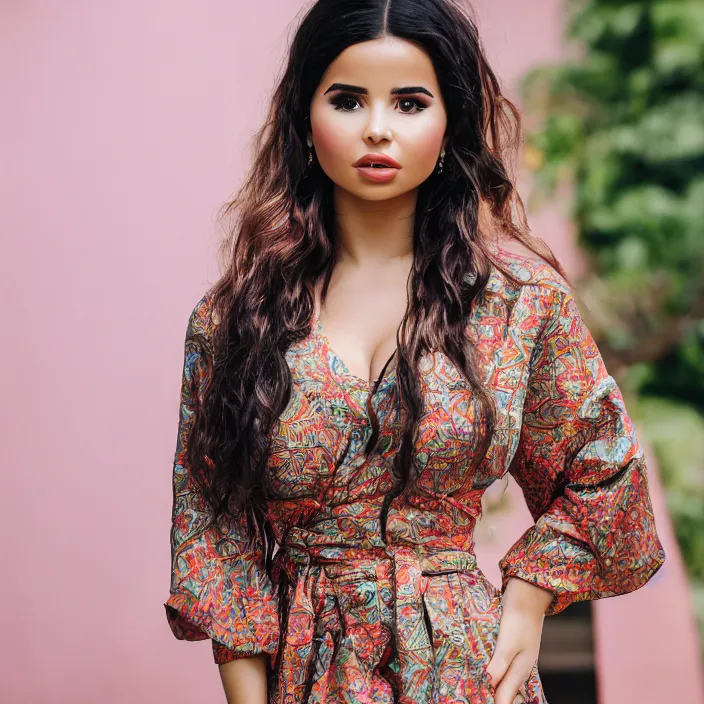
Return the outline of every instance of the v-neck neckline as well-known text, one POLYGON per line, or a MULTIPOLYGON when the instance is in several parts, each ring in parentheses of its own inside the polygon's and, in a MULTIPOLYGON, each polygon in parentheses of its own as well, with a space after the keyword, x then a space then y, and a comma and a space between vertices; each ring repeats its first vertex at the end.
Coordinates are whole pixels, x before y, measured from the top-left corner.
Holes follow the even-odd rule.
MULTIPOLYGON (((320 318, 320 310, 316 309, 314 313, 313 328, 314 333, 322 343, 328 354, 333 357, 341 370, 344 377, 355 382, 368 392, 373 393, 380 387, 383 381, 390 379, 396 368, 395 364, 390 368, 388 375, 386 372, 391 362, 396 356, 398 349, 396 349, 384 364, 378 377, 374 383, 370 384, 369 380, 361 377, 350 372, 349 368, 342 358, 334 349, 322 326, 320 318)), ((335 368, 330 365, 326 359, 326 367, 336 374, 335 368)))

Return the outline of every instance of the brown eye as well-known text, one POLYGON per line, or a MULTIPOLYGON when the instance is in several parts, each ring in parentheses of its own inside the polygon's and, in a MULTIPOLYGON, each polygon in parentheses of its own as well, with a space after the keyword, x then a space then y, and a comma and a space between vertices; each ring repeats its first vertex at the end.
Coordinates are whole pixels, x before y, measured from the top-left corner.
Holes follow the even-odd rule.
MULTIPOLYGON (((410 104, 411 108, 415 107, 417 110, 413 112, 418 112, 422 111, 426 107, 424 103, 416 99, 410 98, 406 98, 399 101, 399 105, 406 104, 410 104)), ((408 114, 412 114, 414 113, 410 110, 401 109, 401 112, 408 114)))
MULTIPOLYGON (((340 94, 332 100, 335 109, 344 112, 349 112, 356 111, 356 106, 362 106, 356 96, 349 94, 340 94)), ((398 101, 398 105, 402 105, 401 112, 405 114, 414 114, 426 109, 427 105, 420 100, 415 98, 403 98, 398 101)))
POLYGON ((333 101, 334 106, 335 104, 335 109, 343 111, 353 111, 354 107, 348 108, 349 103, 358 104, 357 100, 354 96, 348 95, 339 95, 333 101))

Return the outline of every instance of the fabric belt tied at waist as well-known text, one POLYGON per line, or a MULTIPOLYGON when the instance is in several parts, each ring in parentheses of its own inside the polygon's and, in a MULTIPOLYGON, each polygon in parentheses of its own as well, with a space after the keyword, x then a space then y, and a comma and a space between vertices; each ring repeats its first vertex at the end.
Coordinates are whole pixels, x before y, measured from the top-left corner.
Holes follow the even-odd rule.
MULTIPOLYGON (((423 594, 428 582, 422 576, 455 572, 469 572, 478 568, 474 552, 456 549, 419 547, 404 545, 388 545, 368 548, 309 545, 284 544, 275 555, 274 562, 281 571, 280 576, 297 585, 300 576, 306 573, 311 564, 321 565, 328 578, 357 579, 376 581, 382 575, 389 576, 394 596, 393 630, 395 637, 395 647, 401 671, 412 668, 417 674, 419 662, 427 663, 427 676, 432 680, 432 645, 427 627, 423 594)), ((306 600, 306 604, 296 603, 297 616, 301 616, 301 608, 310 614, 303 640, 313 639, 314 616, 309 589, 300 583, 295 591, 298 599, 306 600)))
POLYGON ((333 577, 350 569, 361 570, 369 573, 370 578, 374 578, 375 570, 368 568, 389 559, 397 575, 400 567, 410 574, 439 574, 460 571, 471 571, 477 568, 477 560, 473 552, 458 549, 417 547, 405 545, 390 545, 367 548, 317 545, 309 546, 291 542, 280 547, 274 558, 275 563, 287 573, 290 579, 294 581, 300 568, 315 564, 323 565, 327 574, 333 577))

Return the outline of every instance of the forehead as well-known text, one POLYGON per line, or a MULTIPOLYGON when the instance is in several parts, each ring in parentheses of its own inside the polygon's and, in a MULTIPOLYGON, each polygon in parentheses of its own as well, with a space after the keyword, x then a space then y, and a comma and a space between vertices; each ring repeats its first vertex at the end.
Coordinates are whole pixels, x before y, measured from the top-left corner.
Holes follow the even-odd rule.
POLYGON ((433 65, 427 53, 418 44, 396 37, 385 37, 352 45, 339 54, 327 69, 321 80, 319 90, 325 91, 330 83, 334 81, 354 84, 368 89, 370 93, 388 92, 391 88, 406 85, 422 84, 429 88, 438 89, 437 79, 433 65))

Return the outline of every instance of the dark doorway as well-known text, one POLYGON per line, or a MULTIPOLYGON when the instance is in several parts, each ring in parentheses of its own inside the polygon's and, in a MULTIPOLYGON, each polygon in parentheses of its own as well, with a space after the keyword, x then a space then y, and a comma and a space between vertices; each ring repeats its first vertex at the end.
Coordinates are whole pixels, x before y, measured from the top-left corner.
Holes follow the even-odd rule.
POLYGON ((594 660, 591 601, 577 602, 555 616, 545 617, 540 655, 538 665, 548 704, 598 704, 594 660))

